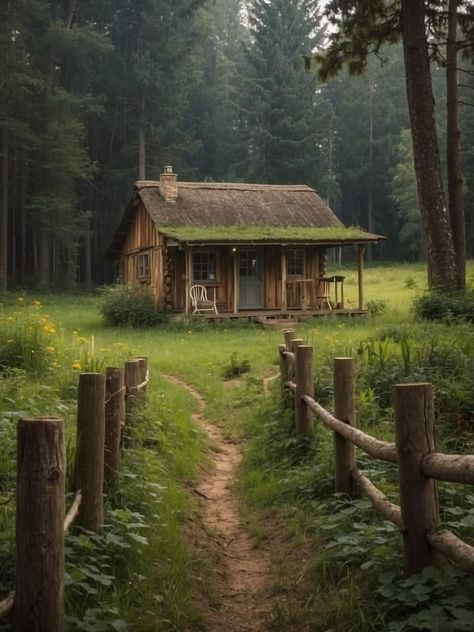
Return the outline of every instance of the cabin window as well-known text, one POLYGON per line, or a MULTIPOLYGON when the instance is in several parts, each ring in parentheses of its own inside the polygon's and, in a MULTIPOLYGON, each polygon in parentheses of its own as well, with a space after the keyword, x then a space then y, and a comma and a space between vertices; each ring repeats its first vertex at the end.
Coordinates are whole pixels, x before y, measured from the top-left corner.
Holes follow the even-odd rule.
POLYGON ((138 279, 143 281, 150 279, 150 260, 149 255, 150 254, 147 253, 138 255, 138 279))
POLYGON ((304 261, 303 250, 300 248, 294 248, 292 249, 287 249, 286 254, 286 258, 287 276, 304 276, 304 261))
POLYGON ((217 253, 214 251, 195 251, 193 254, 193 282, 212 282, 217 280, 217 253))

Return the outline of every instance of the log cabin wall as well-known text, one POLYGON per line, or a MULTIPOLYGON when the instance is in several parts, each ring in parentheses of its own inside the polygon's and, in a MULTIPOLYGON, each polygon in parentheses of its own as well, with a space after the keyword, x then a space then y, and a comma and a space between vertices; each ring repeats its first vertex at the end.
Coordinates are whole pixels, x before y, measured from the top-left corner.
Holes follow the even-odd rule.
POLYGON ((162 293, 162 256, 161 241, 154 224, 148 213, 141 204, 137 209, 125 241, 120 262, 121 268, 121 279, 123 283, 139 284, 149 287, 158 303, 162 293))
POLYGON ((265 298, 264 303, 265 308, 270 309, 279 309, 281 306, 281 265, 282 248, 279 246, 269 246, 264 249, 264 294, 265 298))

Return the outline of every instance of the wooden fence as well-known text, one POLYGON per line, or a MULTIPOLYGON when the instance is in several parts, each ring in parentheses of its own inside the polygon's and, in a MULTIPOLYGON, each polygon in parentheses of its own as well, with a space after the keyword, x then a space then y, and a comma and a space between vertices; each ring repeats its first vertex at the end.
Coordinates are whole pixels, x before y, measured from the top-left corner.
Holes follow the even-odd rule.
POLYGON ((65 451, 63 419, 52 417, 20 418, 17 429, 16 560, 15 588, 0 604, 0 616, 5 616, 12 612, 12 631, 17 632, 32 630, 39 632, 62 632, 65 628, 64 593, 64 536, 73 521, 89 531, 99 532, 103 526, 103 495, 117 488, 124 425, 131 422, 138 404, 143 397, 149 380, 148 359, 143 357, 125 363, 125 368, 107 368, 105 373, 83 373, 79 375, 75 469, 75 483, 77 492, 69 512, 65 517, 65 451))
POLYGON ((289 393, 294 392, 295 426, 297 435, 303 436, 312 433, 313 414, 334 432, 335 492, 353 493, 356 488, 366 496, 382 516, 398 525, 402 533, 407 574, 419 573, 424 567, 445 558, 474 573, 474 547, 463 541, 449 530, 440 528, 437 480, 474 485, 474 456, 437 453, 435 445, 433 386, 428 383, 394 385, 395 430, 396 442, 391 443, 377 439, 356 428, 355 365, 353 358, 334 358, 334 392, 335 408, 334 416, 313 399, 313 375, 312 348, 296 337, 293 331, 287 329, 284 333, 285 343, 279 346, 281 385, 285 401, 289 403, 289 393), (356 466, 356 446, 373 458, 398 464, 399 480, 400 506, 393 504, 356 466))

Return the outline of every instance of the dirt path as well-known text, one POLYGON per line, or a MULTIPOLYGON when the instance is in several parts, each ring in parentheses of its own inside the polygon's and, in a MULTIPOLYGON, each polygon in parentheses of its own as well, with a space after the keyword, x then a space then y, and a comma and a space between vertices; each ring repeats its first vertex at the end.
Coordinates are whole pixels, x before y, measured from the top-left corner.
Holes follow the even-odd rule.
POLYGON ((239 446, 225 438, 221 429, 207 420, 204 415, 205 400, 194 388, 174 376, 165 376, 168 381, 183 388, 192 395, 198 405, 198 410, 193 416, 193 420, 206 431, 214 444, 212 454, 213 466, 206 471, 196 490, 202 501, 201 517, 208 542, 203 544, 207 549, 209 544, 216 553, 216 563, 215 581, 212 594, 203 595, 205 624, 207 632, 234 632, 249 630, 260 632, 268 630, 271 620, 271 604, 266 591, 268 587, 269 557, 264 551, 255 547, 253 540, 242 523, 239 513, 237 499, 232 489, 238 467, 242 457, 239 446))

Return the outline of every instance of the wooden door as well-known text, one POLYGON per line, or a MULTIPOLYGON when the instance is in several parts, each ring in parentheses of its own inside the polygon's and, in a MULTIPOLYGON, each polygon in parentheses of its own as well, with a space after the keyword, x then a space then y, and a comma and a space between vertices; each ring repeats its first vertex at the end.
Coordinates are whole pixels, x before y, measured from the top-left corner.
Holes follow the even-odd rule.
POLYGON ((262 276, 263 259, 261 250, 257 249, 241 249, 239 257, 239 309, 257 309, 263 307, 263 287, 262 276))

